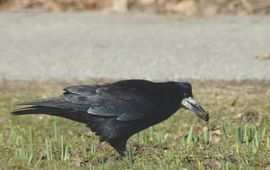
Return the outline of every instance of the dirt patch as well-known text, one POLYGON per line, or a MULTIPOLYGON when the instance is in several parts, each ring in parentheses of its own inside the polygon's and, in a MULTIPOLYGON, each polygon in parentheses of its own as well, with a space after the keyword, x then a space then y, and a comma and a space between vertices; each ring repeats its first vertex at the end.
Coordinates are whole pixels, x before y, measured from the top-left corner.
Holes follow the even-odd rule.
POLYGON ((244 15, 257 14, 270 14, 270 1, 262 0, 217 0, 159 0, 0 0, 0 10, 13 11, 19 11, 23 10, 36 9, 44 11, 52 11, 56 12, 69 11, 86 11, 99 10, 107 12, 141 12, 166 13, 175 13, 188 16, 208 16, 222 14, 244 15))

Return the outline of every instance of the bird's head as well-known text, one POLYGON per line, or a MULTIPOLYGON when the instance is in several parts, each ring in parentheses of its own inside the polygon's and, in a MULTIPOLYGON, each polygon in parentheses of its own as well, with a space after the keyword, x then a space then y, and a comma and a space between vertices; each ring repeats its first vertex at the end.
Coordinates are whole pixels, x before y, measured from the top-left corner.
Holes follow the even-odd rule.
POLYGON ((178 84, 181 88, 182 95, 181 100, 182 98, 181 103, 182 107, 193 112, 200 118, 208 122, 209 120, 209 113, 203 109, 203 108, 193 97, 192 91, 192 87, 190 83, 184 82, 182 82, 178 84))

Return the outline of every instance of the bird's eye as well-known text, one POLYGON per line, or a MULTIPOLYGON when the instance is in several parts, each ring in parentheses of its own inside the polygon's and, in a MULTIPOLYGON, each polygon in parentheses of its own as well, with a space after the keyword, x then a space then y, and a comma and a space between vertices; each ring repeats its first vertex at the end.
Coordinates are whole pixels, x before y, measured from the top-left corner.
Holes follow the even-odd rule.
POLYGON ((183 93, 185 94, 182 96, 187 97, 187 93, 183 93))

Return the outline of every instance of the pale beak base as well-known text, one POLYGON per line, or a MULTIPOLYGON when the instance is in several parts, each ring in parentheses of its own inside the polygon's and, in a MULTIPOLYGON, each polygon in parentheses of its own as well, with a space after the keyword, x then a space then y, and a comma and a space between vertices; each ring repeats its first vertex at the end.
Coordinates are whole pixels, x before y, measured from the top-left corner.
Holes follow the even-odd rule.
POLYGON ((200 104, 191 97, 187 97, 189 98, 184 98, 181 103, 183 107, 193 112, 199 117, 204 120, 208 122, 209 120, 209 113, 204 110, 200 104))

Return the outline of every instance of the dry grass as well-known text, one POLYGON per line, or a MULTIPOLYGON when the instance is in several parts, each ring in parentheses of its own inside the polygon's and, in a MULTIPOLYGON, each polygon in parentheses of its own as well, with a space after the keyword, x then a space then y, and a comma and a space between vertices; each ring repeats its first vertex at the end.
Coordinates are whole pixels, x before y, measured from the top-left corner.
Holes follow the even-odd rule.
POLYGON ((189 15, 196 16, 203 15, 205 16, 223 14, 243 15, 258 14, 270 14, 270 1, 264 0, 0 0, 0 10, 16 11, 32 9, 36 9, 46 11, 53 11, 57 12, 62 11, 89 11, 96 10, 116 12, 139 11, 158 13, 176 13, 191 16, 189 15))

